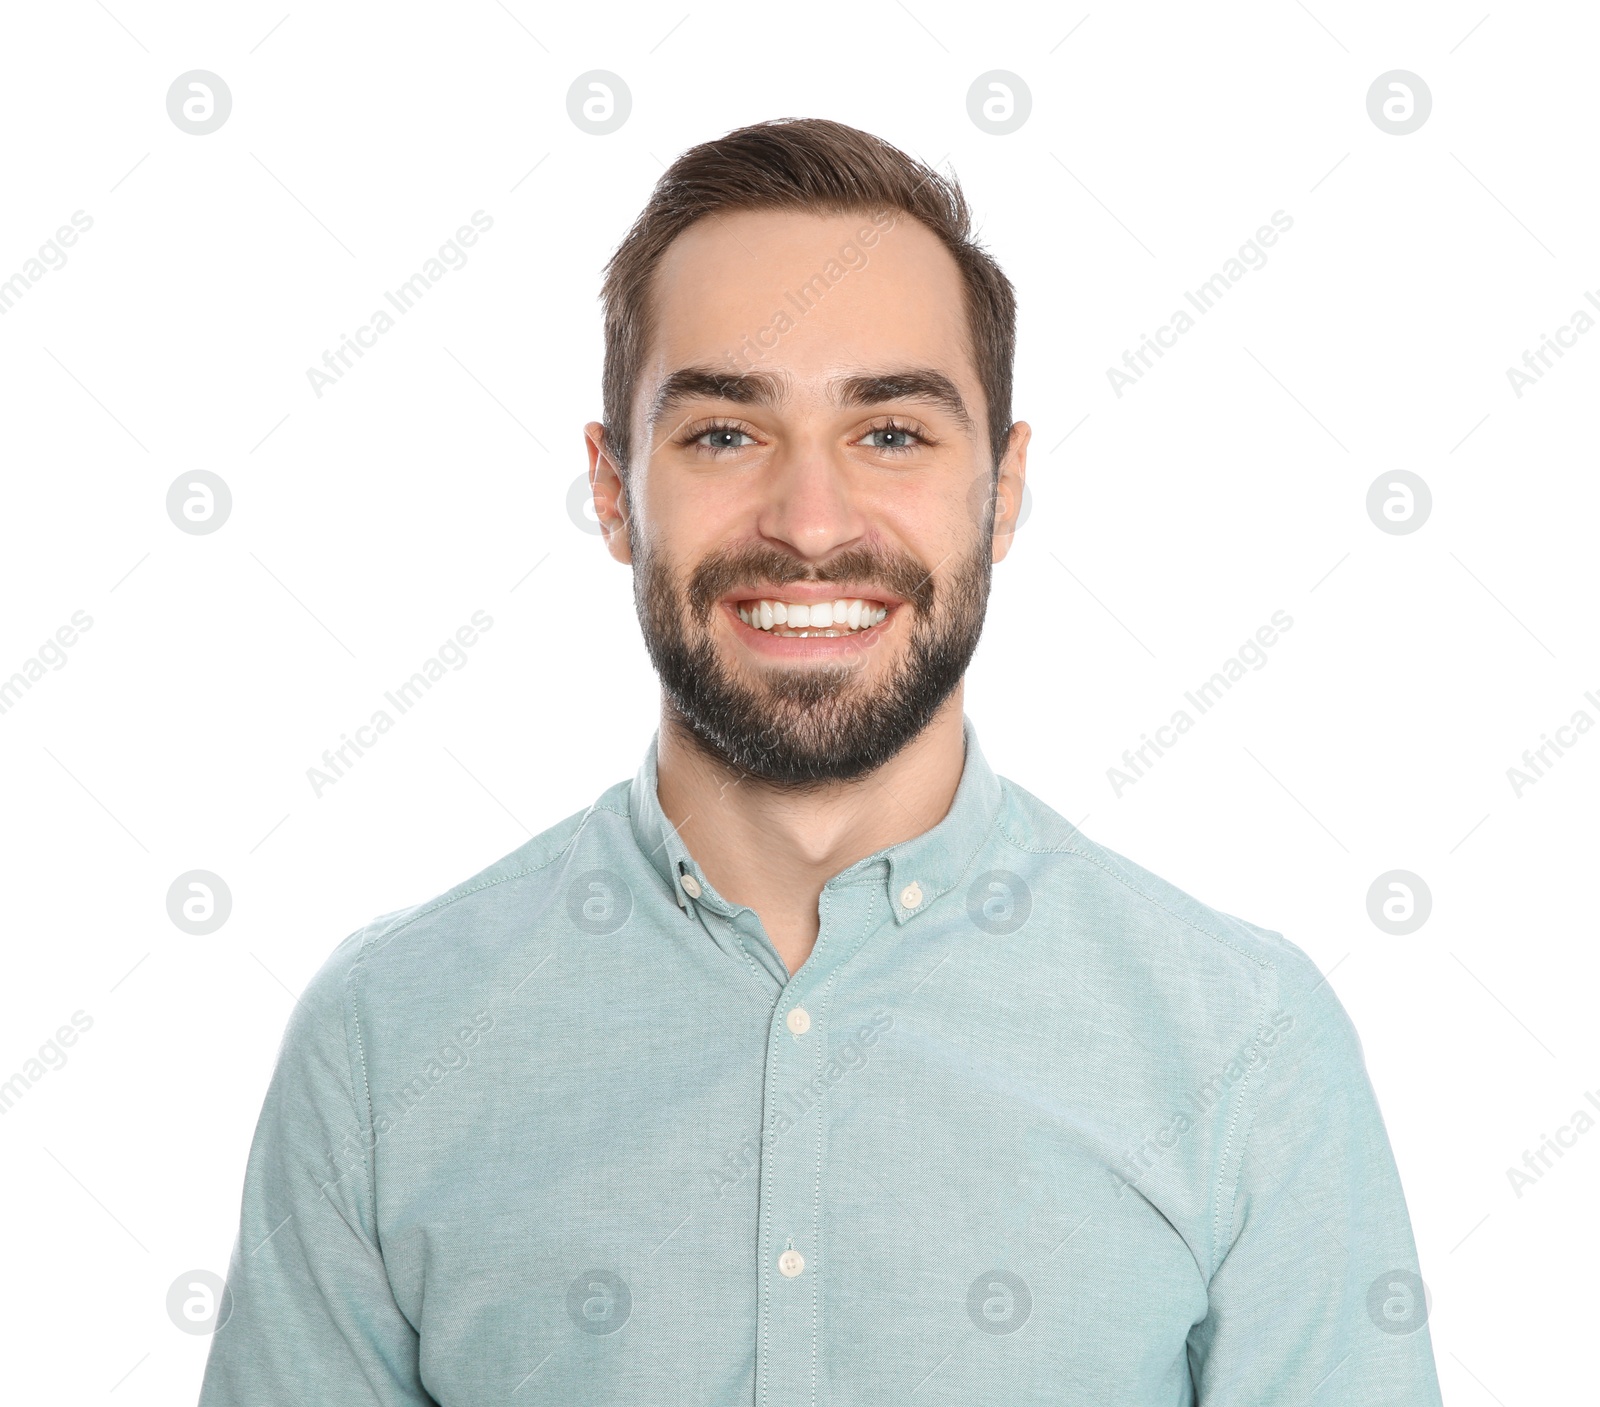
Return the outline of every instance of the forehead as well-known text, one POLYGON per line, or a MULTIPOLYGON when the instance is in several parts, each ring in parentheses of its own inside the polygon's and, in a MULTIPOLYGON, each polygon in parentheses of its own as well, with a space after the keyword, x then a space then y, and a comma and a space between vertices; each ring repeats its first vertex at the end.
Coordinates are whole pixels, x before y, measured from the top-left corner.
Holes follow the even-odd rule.
POLYGON ((931 231, 909 216, 856 214, 820 215, 794 211, 737 211, 705 217, 677 236, 657 267, 652 290, 654 330, 639 389, 647 405, 654 387, 675 370, 693 365, 783 372, 799 397, 815 393, 838 371, 910 365, 942 370, 980 403, 968 342, 962 280, 955 260, 931 231))

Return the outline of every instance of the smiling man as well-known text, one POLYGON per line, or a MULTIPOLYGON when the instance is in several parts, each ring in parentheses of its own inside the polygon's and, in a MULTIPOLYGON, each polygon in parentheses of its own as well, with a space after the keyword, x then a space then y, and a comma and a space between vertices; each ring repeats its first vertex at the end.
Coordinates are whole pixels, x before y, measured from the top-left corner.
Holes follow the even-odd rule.
POLYGON ((249 1157, 242 1217, 202 1403, 874 1404, 1438 1404, 1424 1290, 1398 1176, 1353 1028, 1314 964, 1281 936, 1214 911, 1097 844, 985 763, 961 690, 1020 503, 1030 430, 1010 417, 1015 301, 953 182, 864 132, 810 120, 760 124, 688 151, 668 170, 607 270, 604 420, 586 428, 594 503, 609 551, 632 566, 638 617, 662 686, 661 723, 636 776, 451 891, 350 934, 312 983, 291 1022, 249 1157))

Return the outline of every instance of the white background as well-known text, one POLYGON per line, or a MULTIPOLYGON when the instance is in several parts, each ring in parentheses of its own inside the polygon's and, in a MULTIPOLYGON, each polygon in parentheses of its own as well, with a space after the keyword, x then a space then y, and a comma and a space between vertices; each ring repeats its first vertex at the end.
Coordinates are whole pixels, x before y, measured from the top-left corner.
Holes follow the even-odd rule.
POLYGON ((1517 1197, 1505 1172, 1600 1090, 1594 914, 1598 729, 1517 797, 1505 771, 1600 689, 1593 617, 1597 328, 1518 399, 1505 371, 1600 289, 1594 68, 1600 23, 1590 6, 1336 3, 1070 8, 920 1, 853 6, 541 7, 521 1, 299 9, 109 2, 8 9, 1 280, 82 209, 94 227, 0 318, 5 480, 0 678, 82 609, 94 625, 0 721, 7 926, 0 1010, 0 1080, 80 1010, 93 1027, 2 1115, 7 1399, 164 1404, 193 1400, 209 1340, 174 1328, 165 1296, 183 1272, 227 1268, 248 1141, 293 996, 348 931, 451 886, 634 772, 654 726, 656 696, 627 576, 566 510, 600 392, 599 270, 668 160, 690 144, 774 115, 833 116, 957 173, 1022 304, 1015 413, 1035 426, 1031 512, 997 584, 966 702, 991 763, 1107 844, 1217 907, 1280 931, 1317 959, 1357 1024, 1399 1162, 1421 1254, 1445 1400, 1515 1407, 1591 1390, 1600 1128, 1517 1197), (1106 771, 1279 609, 1295 621, 1268 659, 1120 798, 1106 771), (447 678, 319 799, 305 772, 479 609, 495 623, 447 678), (318 399, 305 373, 480 208, 494 227, 394 330, 318 399), (1105 373, 1280 209, 1294 228, 1138 385, 1117 398, 1105 373), (626 80, 634 110, 615 135, 590 136, 567 118, 568 85, 596 67, 626 80), (192 937, 167 918, 167 888, 191 868, 223 876, 234 908, 219 932, 192 937), (168 485, 201 468, 228 482, 233 513, 211 536, 180 533, 165 512, 168 485), (1397 468, 1427 480, 1434 510, 1415 534, 1385 534, 1366 515, 1367 486, 1397 468), (180 132, 164 106, 174 78, 197 67, 225 78, 234 110, 212 135, 180 132), (1365 110, 1372 80, 1399 67, 1427 81, 1434 111, 1410 136, 1380 132, 1365 110), (1397 867, 1424 877, 1434 906, 1421 930, 1392 937, 1367 918, 1372 880, 1397 867), (967 88, 989 68, 1020 74, 1034 96, 1027 124, 995 137, 968 118, 967 88))

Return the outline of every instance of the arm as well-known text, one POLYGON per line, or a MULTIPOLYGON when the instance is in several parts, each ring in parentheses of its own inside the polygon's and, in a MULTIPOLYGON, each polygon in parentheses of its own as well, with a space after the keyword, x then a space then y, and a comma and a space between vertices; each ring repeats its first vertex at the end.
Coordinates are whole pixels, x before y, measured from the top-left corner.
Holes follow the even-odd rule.
POLYGON ((1189 1351, 1198 1407, 1256 1407, 1315 1402, 1316 1407, 1439 1407, 1440 1399, 1414 1242, 1399 1178, 1356 1033, 1341 1005, 1307 958, 1296 951, 1282 963, 1281 1007, 1293 1021, 1267 1054, 1252 1118, 1239 1135, 1244 1141, 1231 1201, 1225 1185, 1218 1215, 1223 1253, 1208 1286, 1208 1316, 1191 1331, 1189 1351))
POLYGON ((370 1161, 372 1145, 364 1074, 346 982, 358 955, 361 933, 343 942, 308 987, 290 1020, 253 1140, 247 1167, 239 1233, 233 1250, 223 1308, 229 1314, 213 1338, 200 1399, 201 1407, 249 1407, 261 1403, 395 1407, 433 1403, 419 1379, 417 1333, 396 1304, 386 1274, 375 1228, 370 1161))

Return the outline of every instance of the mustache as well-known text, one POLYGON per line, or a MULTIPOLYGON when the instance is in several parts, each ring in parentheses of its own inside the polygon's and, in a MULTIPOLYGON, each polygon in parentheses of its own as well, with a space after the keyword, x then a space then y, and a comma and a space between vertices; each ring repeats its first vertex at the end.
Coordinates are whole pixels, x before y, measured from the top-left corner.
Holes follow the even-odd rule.
POLYGON ((912 604, 924 620, 932 609, 936 593, 933 572, 908 555, 882 552, 865 548, 846 549, 823 564, 811 566, 781 551, 757 545, 749 545, 714 554, 700 563, 691 574, 687 586, 688 600, 697 617, 706 619, 716 601, 738 587, 756 579, 779 586, 793 582, 849 582, 882 586, 894 595, 912 604))

